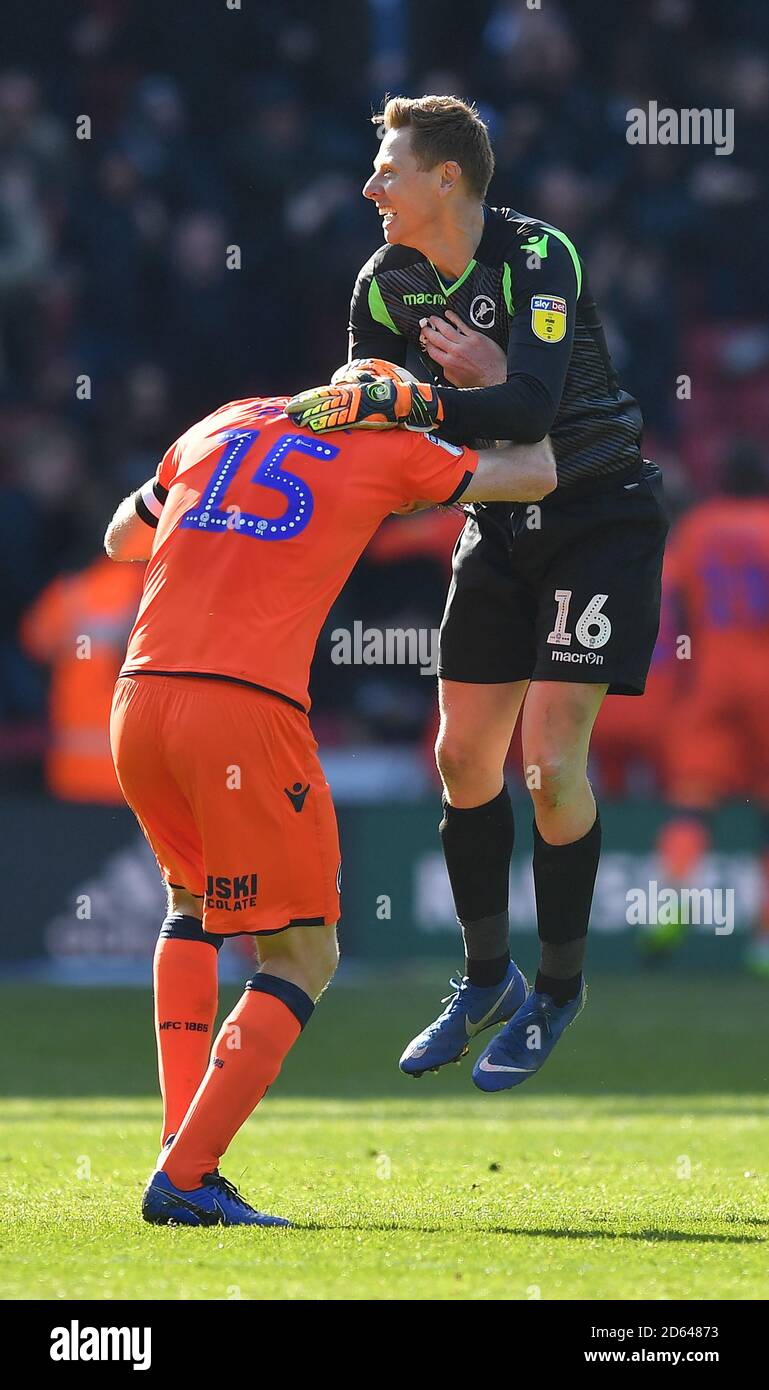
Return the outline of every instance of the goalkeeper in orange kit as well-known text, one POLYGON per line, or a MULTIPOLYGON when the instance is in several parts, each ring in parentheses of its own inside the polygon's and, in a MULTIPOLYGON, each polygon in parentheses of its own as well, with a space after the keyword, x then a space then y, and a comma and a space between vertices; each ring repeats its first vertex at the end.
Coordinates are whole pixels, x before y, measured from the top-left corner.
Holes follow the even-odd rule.
MULTIPOLYGON (((193 426, 167 450, 154 478, 117 510, 104 541, 114 560, 148 559, 140 607, 115 692, 110 726, 119 783, 155 854, 170 897, 155 956, 155 1020, 164 1108, 163 1148, 143 1199, 144 1219, 157 1224, 286 1225, 286 1220, 255 1211, 218 1172, 219 1159, 274 1080, 336 969, 341 861, 334 810, 308 719, 310 666, 320 628, 366 544, 386 516, 415 504, 449 504, 459 498, 540 500, 555 483, 549 444, 479 452, 395 428, 372 440, 359 433, 321 434, 299 427, 285 415, 286 398, 231 402, 193 426), (217 950, 225 936, 254 935, 260 964, 209 1050, 217 1006, 217 950)), ((340 370, 361 398, 392 383, 352 364, 340 370)))

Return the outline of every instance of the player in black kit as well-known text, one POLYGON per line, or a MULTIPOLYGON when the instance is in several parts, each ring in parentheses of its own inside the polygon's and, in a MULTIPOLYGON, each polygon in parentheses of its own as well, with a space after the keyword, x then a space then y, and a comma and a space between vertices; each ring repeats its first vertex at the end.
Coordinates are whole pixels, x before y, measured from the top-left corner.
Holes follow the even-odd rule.
POLYGON ((455 549, 452 581, 441 631, 439 682, 441 721, 436 754, 444 789, 441 837, 465 947, 465 970, 445 1011, 407 1046, 399 1065, 412 1076, 460 1059, 474 1035, 503 1022, 475 1064, 472 1081, 483 1091, 510 1089, 536 1072, 584 1004, 583 960, 600 847, 601 823, 586 771, 591 731, 605 694, 642 695, 658 628, 662 559, 667 526, 659 468, 642 458, 639 405, 618 384, 582 261, 566 234, 544 222, 483 202, 495 165, 486 129, 474 108, 452 97, 389 100, 380 118, 384 137, 364 193, 378 205, 386 241, 359 273, 351 304, 349 357, 382 358, 407 367, 432 389, 392 381, 357 391, 330 387, 303 394, 288 405, 289 413, 314 428, 393 427, 432 429, 449 440, 534 442, 550 434, 559 485, 541 504, 474 506, 455 549), (533 991, 509 956, 508 885, 515 822, 502 768, 521 711, 525 779, 534 805, 534 877, 541 952, 533 991))

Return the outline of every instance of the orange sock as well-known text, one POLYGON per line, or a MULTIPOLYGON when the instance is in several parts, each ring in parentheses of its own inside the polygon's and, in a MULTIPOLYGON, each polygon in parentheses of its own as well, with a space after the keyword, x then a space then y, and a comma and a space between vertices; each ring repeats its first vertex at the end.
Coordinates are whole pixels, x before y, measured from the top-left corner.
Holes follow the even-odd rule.
POLYGON ((308 995, 290 982, 261 973, 255 976, 223 1025, 215 1043, 208 1070, 172 1144, 160 1164, 175 1186, 188 1191, 200 1186, 202 1175, 215 1170, 223 1153, 279 1073, 284 1058, 297 1039, 314 1006, 308 995))
POLYGON ((672 884, 683 884, 695 870, 710 846, 711 836, 707 827, 697 816, 681 814, 668 822, 662 829, 658 838, 658 846, 666 881, 672 884))
POLYGON ((158 1053, 158 1067, 163 1106, 162 1143, 178 1129, 207 1069, 218 1001, 217 937, 211 945, 204 940, 161 935, 156 946, 154 961, 155 1024, 158 1053))

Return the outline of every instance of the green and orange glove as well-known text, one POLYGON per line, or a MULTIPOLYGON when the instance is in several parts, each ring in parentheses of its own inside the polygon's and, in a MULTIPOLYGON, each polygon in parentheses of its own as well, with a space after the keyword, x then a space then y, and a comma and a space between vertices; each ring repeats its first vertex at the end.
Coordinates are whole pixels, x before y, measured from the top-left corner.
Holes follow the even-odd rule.
POLYGON ((443 406, 434 387, 428 384, 397 382, 384 377, 364 384, 345 383, 314 388, 296 395, 286 404, 285 411, 297 424, 318 433, 344 429, 384 430, 401 426, 412 431, 429 431, 438 427, 443 419, 443 406))

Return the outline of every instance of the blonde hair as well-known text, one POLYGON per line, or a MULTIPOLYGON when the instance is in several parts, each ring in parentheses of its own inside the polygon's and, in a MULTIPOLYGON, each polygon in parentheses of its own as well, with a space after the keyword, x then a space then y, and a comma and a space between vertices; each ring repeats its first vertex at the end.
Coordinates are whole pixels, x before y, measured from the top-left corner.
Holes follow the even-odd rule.
POLYGON ((424 170, 443 162, 454 161, 458 163, 469 188, 482 200, 485 196, 494 171, 495 161, 487 129, 475 105, 453 96, 426 95, 418 98, 397 96, 388 98, 381 112, 371 118, 373 122, 385 131, 409 128, 412 133, 413 153, 424 170))

